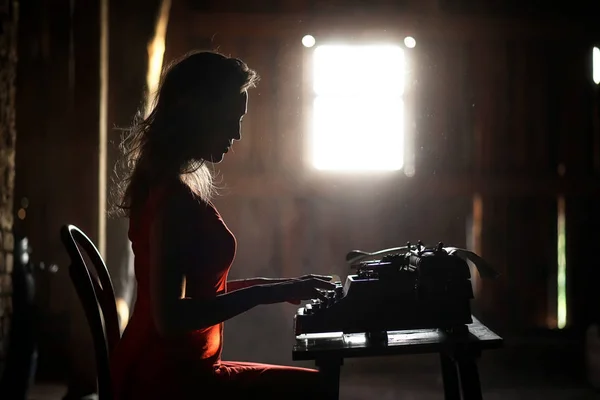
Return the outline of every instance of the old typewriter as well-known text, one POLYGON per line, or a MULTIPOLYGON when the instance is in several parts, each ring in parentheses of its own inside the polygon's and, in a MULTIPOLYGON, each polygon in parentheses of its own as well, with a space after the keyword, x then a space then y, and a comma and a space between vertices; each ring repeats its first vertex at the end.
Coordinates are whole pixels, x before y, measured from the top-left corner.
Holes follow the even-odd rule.
POLYGON ((373 337, 384 335, 386 331, 436 328, 448 330, 463 328, 472 321, 470 303, 473 297, 470 269, 464 256, 454 248, 445 248, 441 242, 432 248, 419 243, 373 253, 354 251, 348 254, 347 260, 357 272, 348 276, 344 285, 337 283, 335 290, 323 291, 321 298, 316 298, 298 309, 294 321, 295 335, 329 332, 364 333, 373 337))

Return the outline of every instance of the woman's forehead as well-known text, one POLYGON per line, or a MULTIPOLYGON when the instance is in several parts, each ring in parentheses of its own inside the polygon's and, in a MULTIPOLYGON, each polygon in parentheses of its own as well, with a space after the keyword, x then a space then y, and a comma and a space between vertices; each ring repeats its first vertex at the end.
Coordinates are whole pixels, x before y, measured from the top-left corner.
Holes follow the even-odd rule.
POLYGON ((232 96, 228 96, 226 97, 224 106, 228 108, 232 109, 236 111, 236 113, 245 114, 247 110, 248 95, 246 91, 241 92, 243 93, 238 93, 232 96))

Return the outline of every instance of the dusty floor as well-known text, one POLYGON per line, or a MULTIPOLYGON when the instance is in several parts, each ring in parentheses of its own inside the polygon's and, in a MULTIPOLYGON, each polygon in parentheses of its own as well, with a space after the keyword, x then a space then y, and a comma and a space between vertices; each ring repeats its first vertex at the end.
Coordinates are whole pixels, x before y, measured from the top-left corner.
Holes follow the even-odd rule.
MULTIPOLYGON (((600 392, 593 389, 585 380, 583 370, 577 366, 566 356, 558 351, 538 353, 530 349, 496 350, 494 354, 486 353, 480 363, 480 373, 485 400, 585 400, 600 399, 600 392)), ((437 355, 425 356, 409 356, 393 359, 364 359, 347 361, 342 372, 340 398, 344 400, 365 400, 369 399, 386 400, 443 400, 443 395, 437 355)), ((29 400, 60 400, 67 389, 59 384, 43 384, 39 383, 30 393, 29 400)))
MULTIPOLYGON (((556 337, 551 334, 537 334, 523 339, 507 340, 503 349, 485 352, 479 364, 479 370, 485 400, 600 400, 600 389, 592 388, 587 379, 581 339, 556 337)), ((342 370, 340 396, 341 400, 417 400, 443 400, 443 394, 438 355, 431 355, 354 359, 346 360, 342 370)), ((38 383, 30 392, 29 400, 61 400, 67 389, 59 383, 38 383)), ((312 363, 294 363, 294 365, 311 367, 312 363)))
MULTIPOLYGON (((344 377, 346 382, 342 381, 340 399, 347 400, 365 400, 369 399, 388 400, 442 400, 443 396, 440 385, 431 386, 405 382, 401 383, 390 377, 374 379, 362 377, 353 377, 349 379, 345 379, 350 377, 344 377)), ((522 386, 502 387, 484 387, 484 400, 534 400, 538 399, 551 400, 591 400, 600 399, 600 392, 594 392, 593 390, 575 385, 570 386, 541 385, 526 385, 522 386)), ((60 400, 65 392, 65 388, 59 385, 51 385, 45 384, 36 386, 30 395, 29 400, 60 400)))

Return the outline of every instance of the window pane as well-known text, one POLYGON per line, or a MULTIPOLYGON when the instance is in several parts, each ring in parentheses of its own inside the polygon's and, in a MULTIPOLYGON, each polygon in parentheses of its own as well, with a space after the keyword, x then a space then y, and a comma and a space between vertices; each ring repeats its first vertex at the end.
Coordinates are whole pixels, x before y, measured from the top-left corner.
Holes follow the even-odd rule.
POLYGON ((398 95, 402 94, 404 87, 405 63, 403 50, 400 46, 388 45, 378 45, 362 46, 324 45, 316 48, 314 54, 314 90, 317 95, 368 94, 378 94, 398 95))
POLYGON ((312 146, 314 166, 318 169, 339 170, 397 170, 402 168, 404 159, 403 123, 403 102, 401 97, 370 97, 364 96, 358 97, 318 96, 314 102, 312 146))
POLYGON ((595 84, 600 84, 600 50, 598 47, 594 47, 593 50, 593 80, 595 84))

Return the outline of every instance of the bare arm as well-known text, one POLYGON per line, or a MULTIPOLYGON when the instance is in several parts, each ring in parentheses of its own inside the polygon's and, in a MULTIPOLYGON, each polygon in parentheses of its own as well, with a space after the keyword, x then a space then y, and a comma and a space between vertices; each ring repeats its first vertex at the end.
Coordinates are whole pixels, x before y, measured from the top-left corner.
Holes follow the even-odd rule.
POLYGON ((289 281, 289 279, 283 278, 267 278, 259 277, 257 278, 253 278, 233 280, 227 282, 227 291, 230 292, 241 289, 247 288, 258 285, 262 285, 276 283, 280 283, 284 282, 289 281))
MULTIPOLYGON (((158 331, 165 336, 209 327, 227 320, 260 304, 270 303, 270 285, 255 285, 215 296, 209 299, 197 299, 185 298, 184 288, 186 264, 185 252, 191 251, 186 246, 201 242, 201 233, 194 228, 200 223, 190 223, 190 214, 195 212, 188 199, 182 199, 175 195, 168 202, 162 213, 158 215, 151 228, 150 261, 150 291, 153 316, 158 331)), ((201 246, 195 245, 193 251, 201 251, 201 246)), ((204 268, 203 264, 193 267, 204 268)))

